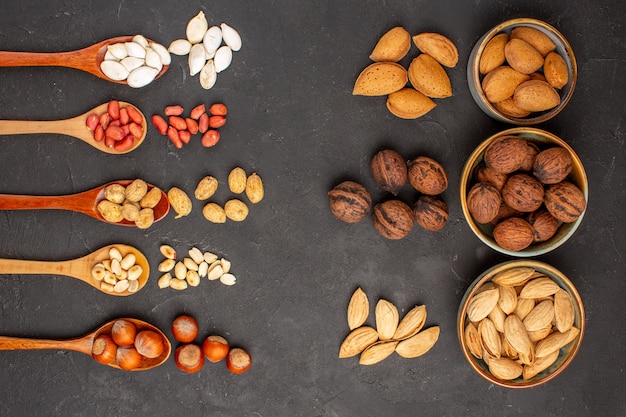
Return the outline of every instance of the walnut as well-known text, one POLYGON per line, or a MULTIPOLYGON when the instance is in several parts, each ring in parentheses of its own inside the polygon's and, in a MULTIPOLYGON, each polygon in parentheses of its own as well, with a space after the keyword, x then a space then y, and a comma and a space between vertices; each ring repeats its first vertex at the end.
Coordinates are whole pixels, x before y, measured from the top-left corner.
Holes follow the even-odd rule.
POLYGON ((508 206, 516 210, 523 212, 532 212, 538 209, 543 202, 544 192, 543 186, 538 180, 531 176, 526 174, 515 174, 508 179, 502 190, 502 197, 508 206))
POLYGON ((572 169, 572 159, 569 153, 565 148, 559 147, 553 147, 540 152, 535 159, 533 167, 533 175, 540 181, 545 184, 555 184, 561 182, 568 176, 572 169))
POLYGON ((479 223, 483 223, 483 224, 491 222, 497 215, 502 201, 501 196, 497 189, 489 183, 481 182, 474 185, 470 190, 467 197, 467 207, 474 219, 479 223))
POLYGON ((415 221, 417 224, 426 230, 433 231, 439 231, 444 227, 448 219, 448 208, 445 202, 436 197, 424 195, 420 197, 414 205, 413 210, 415 221))
POLYGON ((521 170, 526 171, 532 171, 534 163, 536 157, 540 151, 539 147, 535 143, 528 141, 526 151, 527 151, 525 159, 520 168, 521 170))
POLYGON ((365 187, 358 183, 351 181, 344 181, 328 192, 330 208, 334 216, 345 222, 352 223, 356 223, 362 220, 371 210, 372 199, 370 194, 365 187))
POLYGON ((564 181, 557 184, 549 186, 545 191, 544 202, 547 209, 556 219, 566 223, 570 223, 576 221, 586 208, 586 201, 583 192, 575 185, 569 182, 564 181))
POLYGON ((393 150, 386 149, 378 152, 372 159, 370 164, 373 177, 375 181, 382 189, 391 193, 396 196, 407 180, 407 166, 405 161, 399 153, 393 150))
POLYGON ((401 239, 407 235, 413 227, 414 221, 413 212, 407 204, 399 200, 388 200, 375 206, 373 212, 373 222, 376 229, 381 235, 389 239, 396 240, 401 239))
POLYGON ((418 191, 427 195, 438 195, 447 189, 448 183, 447 175, 442 165, 436 161, 428 157, 420 156, 408 162, 408 179, 410 184, 418 191))
POLYGON ((501 221, 507 218, 514 217, 522 217, 523 213, 510 207, 503 201, 496 216, 490 223, 495 226, 497 224, 501 221))
POLYGON ((554 217, 545 209, 541 209, 530 214, 527 219, 528 223, 533 227, 534 235, 534 242, 542 242, 546 241, 555 235, 559 226, 558 220, 554 217))
POLYGON ((475 175, 477 182, 485 182, 489 183, 495 187, 499 191, 501 191, 508 178, 506 174, 499 173, 499 172, 487 166, 483 163, 476 168, 475 175))
POLYGON ((527 156, 527 141, 514 135, 505 135, 494 140, 486 149, 484 155, 484 160, 486 165, 503 174, 508 174, 521 168, 527 156))
POLYGON ((512 217, 499 222, 493 230, 493 235, 496 242, 503 249, 516 252, 526 248, 534 241, 534 234, 532 226, 526 221, 517 217, 512 217))

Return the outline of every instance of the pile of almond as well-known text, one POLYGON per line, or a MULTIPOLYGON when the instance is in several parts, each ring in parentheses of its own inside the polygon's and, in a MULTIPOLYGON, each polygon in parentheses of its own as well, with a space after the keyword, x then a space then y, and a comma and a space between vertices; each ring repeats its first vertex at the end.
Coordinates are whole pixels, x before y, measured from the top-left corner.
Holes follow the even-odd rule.
POLYGON ((490 282, 485 283, 468 302, 466 324, 464 334, 465 344, 472 355, 486 363, 492 375, 501 380, 515 380, 521 376, 524 381, 529 380, 550 367, 559 357, 561 349, 579 338, 580 329, 574 326, 575 317, 574 304, 568 292, 563 289, 549 277, 531 267, 515 267, 497 273, 490 282))
POLYGON ((412 119, 419 118, 433 109, 436 105, 432 98, 445 98, 452 95, 451 82, 443 66, 453 69, 458 61, 458 52, 456 47, 450 39, 438 33, 421 33, 412 37, 407 30, 402 27, 394 27, 382 36, 371 53, 370 58, 374 63, 365 68, 358 77, 354 86, 353 95, 376 96, 387 96, 387 108, 395 116, 406 119, 412 119), (411 48, 411 39, 422 53, 412 60, 407 70, 397 62, 404 58, 411 48), (410 86, 406 85, 410 80, 410 86))
POLYGON ((376 328, 364 325, 369 315, 369 302, 365 292, 359 287, 353 294, 349 303, 347 315, 348 325, 351 331, 342 343, 339 352, 339 358, 347 358, 361 354, 359 363, 363 365, 370 365, 380 362, 395 352, 403 358, 416 358, 428 352, 437 342, 440 332, 439 326, 434 326, 422 331, 426 318, 426 306, 422 305, 413 307, 400 322, 399 318, 398 309, 388 301, 380 298, 375 309, 376 328))

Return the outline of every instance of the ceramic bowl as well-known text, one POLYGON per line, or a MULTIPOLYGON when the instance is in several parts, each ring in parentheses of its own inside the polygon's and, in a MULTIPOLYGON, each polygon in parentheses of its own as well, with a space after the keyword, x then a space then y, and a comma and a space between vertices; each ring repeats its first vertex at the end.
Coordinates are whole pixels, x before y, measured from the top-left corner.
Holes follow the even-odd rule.
POLYGON ((482 377, 492 383, 507 388, 528 388, 542 385, 553 379, 563 372, 573 360, 579 349, 583 339, 585 330, 585 314, 582 299, 571 281, 561 272, 552 266, 542 262, 530 260, 516 260, 499 264, 487 270, 477 277, 467 290, 462 300, 458 311, 457 324, 458 339, 463 353, 470 366, 482 377), (493 277, 499 273, 517 267, 533 267, 535 272, 543 274, 555 282, 570 296, 574 309, 574 322, 573 326, 579 329, 578 335, 566 345, 561 348, 555 361, 545 370, 526 380, 521 376, 513 380, 503 380, 496 377, 490 372, 489 367, 484 359, 479 359, 470 352, 465 336, 465 328, 468 323, 467 314, 468 305, 473 296, 480 292, 484 285, 491 282, 493 277))
POLYGON ((470 91, 476 103, 489 116, 500 121, 512 124, 526 126, 533 125, 547 121, 557 115, 568 103, 574 91, 577 79, 577 64, 572 48, 566 39, 557 29, 542 21, 530 18, 518 18, 503 22, 491 29, 480 38, 471 52, 467 68, 467 78, 470 91), (561 98, 560 104, 549 110, 541 112, 535 112, 524 118, 512 117, 501 112, 491 103, 487 99, 482 89, 481 85, 484 75, 479 72, 479 63, 483 52, 488 42, 495 36, 501 33, 509 33, 515 28, 521 26, 530 27, 539 30, 550 38, 556 46, 556 51, 565 61, 568 67, 569 79, 568 83, 558 91, 561 98))
POLYGON ((488 138, 475 149, 467 160, 462 172, 460 182, 460 197, 463 214, 472 231, 485 244, 498 252, 517 257, 532 257, 544 254, 557 248, 566 242, 576 231, 583 219, 584 211, 577 220, 571 223, 560 223, 556 234, 551 238, 543 242, 534 243, 520 251, 511 251, 500 247, 493 237, 493 224, 483 224, 476 222, 468 210, 467 195, 475 181, 475 170, 483 161, 483 156, 486 149, 491 143, 502 136, 515 135, 535 144, 541 149, 550 147, 559 146, 567 150, 571 156, 573 168, 566 180, 576 185, 583 193, 586 201, 588 201, 588 180, 582 162, 572 148, 562 139, 546 131, 530 127, 517 127, 500 132, 488 138))

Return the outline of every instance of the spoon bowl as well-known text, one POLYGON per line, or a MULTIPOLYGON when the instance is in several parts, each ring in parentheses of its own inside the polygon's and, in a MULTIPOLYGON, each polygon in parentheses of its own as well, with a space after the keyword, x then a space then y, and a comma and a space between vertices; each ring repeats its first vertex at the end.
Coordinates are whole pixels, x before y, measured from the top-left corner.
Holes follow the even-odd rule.
MULTIPOLYGON (((78 338, 66 340, 36 339, 14 337, 4 336, 0 336, 0 350, 70 350, 80 352, 92 356, 92 350, 93 344, 97 337, 103 334, 110 334, 113 325, 118 319, 108 322, 86 335, 78 338)), ((164 363, 169 357, 171 353, 171 344, 165 334, 155 326, 144 321, 132 318, 123 318, 122 320, 128 321, 134 324, 138 332, 145 330, 150 330, 154 331, 160 335, 163 341, 165 348, 162 354, 155 358, 142 357, 140 365, 131 371, 141 371, 154 368, 164 363)), ((106 365, 118 369, 123 369, 116 363, 114 362, 106 365)))
POLYGON ((18 120, 0 120, 0 135, 35 134, 55 134, 71 136, 81 140, 86 143, 103 152, 116 155, 128 153, 137 148, 145 139, 147 132, 147 122, 144 114, 135 106, 127 102, 120 101, 119 103, 122 108, 129 106, 133 107, 142 115, 142 121, 141 125, 143 133, 141 137, 135 139, 133 144, 129 149, 121 151, 114 148, 106 146, 104 140, 98 142, 94 138, 94 134, 87 128, 86 123, 87 118, 92 114, 99 115, 107 111, 108 102, 101 104, 90 110, 80 115, 68 119, 44 121, 18 120))
MULTIPOLYGON (((48 53, 0 51, 0 67, 47 66, 55 66, 66 67, 81 70, 92 74, 104 80, 120 84, 128 84, 126 80, 114 80, 106 76, 101 70, 100 65, 103 61, 108 47, 110 45, 132 41, 133 36, 119 36, 107 39, 82 49, 65 52, 56 52, 48 53)), ((170 65, 163 65, 163 67, 156 76, 155 80, 161 77, 168 69, 170 65)), ((149 38, 147 42, 152 42, 149 38)))
POLYGON ((131 253, 134 254, 136 259, 135 264, 141 266, 142 272, 138 279, 138 288, 136 292, 140 291, 146 284, 148 280, 150 272, 149 262, 143 253, 137 249, 131 246, 122 244, 112 244, 99 249, 87 255, 76 259, 63 261, 44 261, 9 259, 0 259, 0 274, 54 275, 62 275, 74 278, 80 280, 106 294, 118 296, 127 296, 136 293, 127 291, 119 292, 110 292, 101 288, 101 281, 96 280, 93 276, 91 271, 94 266, 106 259, 110 259, 109 254, 110 249, 117 248, 123 256, 131 253))
MULTIPOLYGON (((110 185, 119 184, 125 187, 130 184, 133 180, 117 180, 80 193, 60 196, 40 196, 0 194, 0 210, 20 210, 43 209, 53 209, 73 211, 82 213, 104 222, 117 225, 136 227, 134 222, 123 220, 116 223, 106 220, 97 209, 98 203, 104 199, 104 190, 110 185)), ((170 205, 166 193, 161 190, 161 198, 158 204, 153 208, 154 214, 154 222, 161 220, 169 213, 170 205)), ((148 184, 148 191, 156 186, 148 184)))

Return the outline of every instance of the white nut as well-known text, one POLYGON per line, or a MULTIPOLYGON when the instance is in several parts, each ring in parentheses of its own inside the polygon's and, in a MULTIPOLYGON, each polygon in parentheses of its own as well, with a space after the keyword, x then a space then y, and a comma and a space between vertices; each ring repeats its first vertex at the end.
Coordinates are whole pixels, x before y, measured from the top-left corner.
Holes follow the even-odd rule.
POLYGON ((157 69, 147 66, 142 66, 135 69, 128 74, 127 81, 128 86, 135 88, 140 88, 145 86, 151 83, 156 77, 159 71, 157 69))
POLYGON ((224 258, 221 258, 220 262, 222 266, 224 273, 226 273, 230 272, 231 264, 231 262, 224 258))
POLYGON ((222 40, 222 30, 217 26, 213 26, 207 30, 203 38, 202 42, 208 55, 213 56, 221 44, 222 40))
POLYGON ((124 45, 127 51, 129 57, 130 56, 131 56, 144 59, 146 55, 146 50, 143 46, 138 43, 134 42, 130 41, 132 42, 126 42, 124 45))
POLYGON ((117 293, 121 293, 126 291, 129 287, 130 283, 128 280, 121 280, 117 282, 114 287, 114 291, 117 293))
POLYGON ((100 65, 100 69, 107 77, 112 80, 119 81, 125 80, 129 75, 129 71, 120 62, 108 60, 104 60, 100 65))
POLYGON ((221 26, 222 36, 224 43, 230 47, 234 51, 240 51, 242 44, 241 38, 238 32, 233 28, 225 23, 223 23, 219 26, 221 26))
POLYGON ((190 52, 192 45, 188 40, 184 39, 179 39, 172 41, 168 48, 168 51, 173 54, 181 56, 186 55, 190 52))
POLYGON ((115 285, 117 282, 117 278, 110 272, 108 270, 104 277, 102 281, 108 284, 115 285))
POLYGON ((218 259, 217 255, 214 254, 210 252, 205 252, 203 256, 206 263, 211 264, 217 260, 218 259))
POLYGON ((186 27, 186 36, 188 41, 193 44, 197 44, 201 42, 205 34, 208 29, 208 22, 203 11, 201 11, 189 21, 186 27))
POLYGON ((154 42, 151 42, 150 45, 151 48, 160 55, 161 61, 163 65, 170 65, 171 63, 171 56, 167 49, 162 45, 158 43, 154 42))
POLYGON ((122 271, 121 264, 120 266, 120 261, 117 259, 112 259, 111 264, 111 272, 116 275, 120 275, 122 271))
POLYGON ((203 261, 199 265, 198 271, 198 275, 202 278, 203 278, 207 275, 208 271, 208 267, 209 267, 208 263, 203 261))
POLYGON ((198 265, 203 262, 204 258, 202 252, 198 249, 199 248, 193 247, 188 252, 191 259, 198 265))
POLYGON ((177 290, 182 290, 186 289, 188 285, 186 281, 184 279, 172 278, 169 284, 170 288, 177 290))
POLYGON ((236 282, 236 278, 234 275, 227 273, 225 274, 223 274, 220 278, 220 282, 225 285, 231 286, 235 284, 236 282))
POLYGON ((189 285, 194 287, 198 286, 200 282, 200 278, 197 272, 195 271, 188 271, 186 275, 186 280, 188 284, 189 285))
POLYGON ((127 279, 128 275, 128 273, 127 271, 122 269, 120 273, 115 275, 118 280, 122 280, 127 279))
POLYGON ((114 285, 104 282, 101 282, 100 287, 101 290, 108 292, 114 292, 114 285))
POLYGON ((207 275, 209 280, 215 280, 220 278, 224 273, 221 265, 219 263, 212 268, 211 269, 212 264, 209 268, 208 275, 207 275))
POLYGON ((138 291, 139 287, 139 282, 136 280, 132 281, 129 281, 129 285, 128 292, 130 293, 134 293, 138 291))
POLYGON ((137 34, 132 38, 132 42, 136 43, 140 45, 145 49, 146 48, 148 48, 149 44, 147 39, 142 35, 141 34, 137 34))
POLYGON ((214 60, 210 58, 202 68, 199 75, 199 79, 201 87, 207 90, 212 88, 215 84, 217 80, 217 72, 215 66, 214 60))
POLYGON ((161 272, 167 272, 171 271, 174 267, 176 263, 177 262, 173 259, 167 259, 163 261, 158 265, 158 271, 161 272))
POLYGON ((214 59, 215 68, 217 73, 219 73, 223 71, 231 65, 232 59, 232 51, 230 47, 225 45, 219 48, 216 52, 214 59))
POLYGON ((140 67, 144 64, 144 60, 140 58, 135 57, 131 57, 129 56, 120 61, 120 62, 129 72, 134 70, 135 69, 140 67))
MULTIPOLYGON (((114 56, 108 49, 107 52, 106 51, 103 59, 107 61, 119 61, 119 59, 114 56)), ((125 52, 125 47, 124 50, 125 52)))
POLYGON ((114 247, 109 250, 109 257, 111 260, 115 260, 113 259, 120 261, 124 258, 123 257, 120 251, 115 247, 114 247))
POLYGON ((191 258, 187 258, 187 257, 183 259, 183 262, 187 270, 198 271, 198 264, 196 264, 191 258))
POLYGON ((172 280, 172 276, 171 273, 168 272, 160 277, 157 283, 158 287, 162 289, 170 286, 170 281, 172 280))
POLYGON ((161 245, 160 247, 160 251, 162 255, 168 259, 176 259, 176 252, 171 246, 167 245, 161 245))
POLYGON ((200 44, 194 44, 191 48, 188 59, 189 71, 191 76, 198 74, 204 66, 206 62, 206 53, 204 47, 200 44))
POLYGON ((106 259, 101 262, 106 271, 111 271, 111 261, 110 259, 106 259))
POLYGON ((116 60, 121 60, 128 56, 128 53, 123 43, 116 43, 111 45, 107 46, 107 52, 111 54, 116 60))
POLYGON ((101 263, 95 265, 92 269, 91 273, 93 278, 98 281, 102 281, 103 280, 105 276, 107 271, 101 263))
POLYGON ((174 276, 178 279, 184 280, 186 276, 187 270, 187 268, 184 263, 179 261, 180 262, 177 262, 174 268, 174 276))
POLYGON ((133 253, 129 253, 120 261, 120 265, 124 270, 128 270, 135 265, 136 261, 136 257, 133 253))
POLYGON ((155 51, 151 48, 147 48, 146 51, 145 64, 150 67, 154 68, 158 71, 162 70, 163 64, 160 55, 155 51))
POLYGON ((127 279, 131 281, 135 281, 136 280, 141 276, 143 272, 143 268, 139 265, 134 265, 128 270, 128 274, 127 279))

